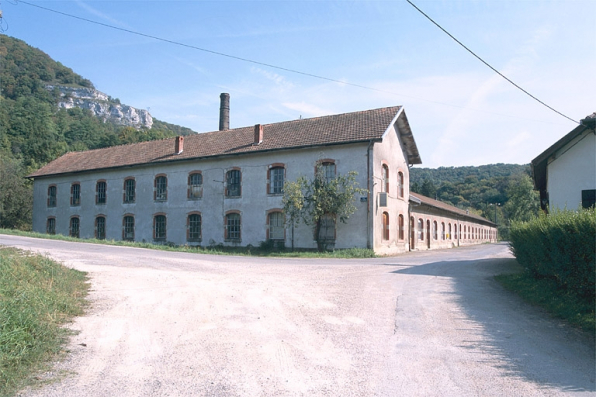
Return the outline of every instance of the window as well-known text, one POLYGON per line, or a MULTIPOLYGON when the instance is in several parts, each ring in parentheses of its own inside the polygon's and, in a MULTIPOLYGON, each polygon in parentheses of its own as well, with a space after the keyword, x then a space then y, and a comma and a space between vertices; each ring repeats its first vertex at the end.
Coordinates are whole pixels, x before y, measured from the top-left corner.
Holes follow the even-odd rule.
POLYGON ((166 240, 166 216, 161 214, 154 216, 153 230, 154 228, 154 240, 158 241, 162 241, 166 240))
POLYGON ((96 204, 106 204, 106 197, 107 183, 104 181, 98 181, 96 184, 96 204))
POLYGON ((98 239, 102 240, 106 238, 106 220, 104 216, 97 216, 95 220, 95 238, 98 239))
POLYGON ((225 240, 241 240, 241 218, 239 213, 230 213, 226 215, 225 234, 225 240))
POLYGON ((592 207, 596 205, 596 189, 593 189, 589 190, 582 190, 582 208, 586 208, 587 209, 592 207))
POLYGON ((135 182, 134 178, 129 178, 124 181, 124 189, 123 202, 126 203, 134 203, 135 201, 135 182))
POLYGON ((135 221, 133 216, 127 215, 129 216, 124 216, 123 221, 123 240, 132 241, 134 241, 135 235, 134 237, 135 229, 135 221))
POLYGON ((438 230, 437 221, 434 221, 433 224, 433 239, 436 240, 438 239, 438 230))
POLYGON ((51 217, 47 219, 46 228, 46 233, 49 234, 53 235, 56 234, 56 221, 54 217, 51 217))
POLYGON ((447 238, 449 239, 453 239, 452 230, 452 225, 450 222, 448 225, 448 233, 447 238))
POLYGON ((331 215, 327 214, 321 217, 321 226, 319 232, 319 237, 321 241, 331 241, 335 240, 335 217, 331 215))
POLYGON ((194 200, 198 199, 202 197, 202 188, 203 180, 201 172, 194 172, 188 175, 188 188, 187 195, 188 199, 194 200))
POLYGON ((283 193, 284 177, 285 171, 286 170, 282 167, 277 166, 269 169, 269 189, 268 193, 273 194, 279 194, 283 193))
POLYGON ((398 172, 398 181, 397 179, 398 187, 398 194, 400 198, 403 198, 404 196, 404 176, 402 172, 400 172, 402 171, 398 172))
POLYGON ((389 224, 389 215, 387 212, 383 212, 382 216, 383 234, 383 240, 389 240, 390 235, 389 224))
POLYGON ((234 169, 227 172, 226 179, 227 186, 226 191, 226 197, 241 197, 241 171, 237 169, 234 169))
POLYGON ((418 221, 418 239, 421 241, 425 240, 424 239, 424 223, 423 219, 420 218, 418 221))
POLYGON ((381 191, 389 193, 389 170, 387 165, 383 164, 382 169, 382 182, 381 191))
POLYGON ((282 212, 271 212, 268 216, 268 231, 269 229, 268 238, 270 240, 284 240, 285 238, 284 220, 284 216, 282 212))
POLYGON ((445 224, 443 221, 441 224, 441 240, 445 240, 445 224))
POLYGON ((188 215, 187 222, 187 240, 196 242, 201 241, 201 215, 194 213, 188 215))
POLYGON ((73 206, 79 206, 80 204, 80 184, 76 183, 75 183, 71 185, 71 192, 70 205, 73 206))
POLYGON ((399 236, 399 240, 404 240, 405 238, 404 221, 404 217, 403 215, 399 215, 398 218, 399 236))
POLYGON ((321 160, 317 165, 315 171, 317 175, 320 171, 323 177, 327 183, 334 179, 336 175, 336 163, 332 160, 321 160))
POLYGON ((79 218, 77 217, 72 217, 70 220, 70 225, 69 236, 72 237, 79 238, 79 218))
POLYGON ((157 201, 167 201, 167 177, 162 175, 161 176, 157 176, 154 180, 154 200, 157 201))
POLYGON ((47 206, 50 207, 56 207, 57 191, 57 187, 54 185, 50 185, 48 188, 48 193, 47 206))

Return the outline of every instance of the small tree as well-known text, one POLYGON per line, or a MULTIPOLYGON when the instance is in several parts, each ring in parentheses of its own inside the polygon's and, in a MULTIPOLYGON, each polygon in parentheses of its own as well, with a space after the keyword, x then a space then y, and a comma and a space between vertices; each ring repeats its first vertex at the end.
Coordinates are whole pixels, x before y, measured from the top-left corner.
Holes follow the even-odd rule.
POLYGON ((285 181, 283 189, 284 194, 282 200, 284 207, 284 213, 286 217, 286 223, 291 226, 291 246, 294 251, 294 231, 295 225, 299 224, 303 212, 305 199, 303 193, 307 184, 307 180, 302 176, 295 182, 285 181))
POLYGON ((322 167, 317 166, 315 177, 311 182, 304 177, 298 178, 296 182, 287 182, 284 186, 284 211, 292 228, 301 219, 305 224, 313 227, 314 236, 319 251, 324 251, 328 244, 320 235, 323 218, 327 216, 337 219, 343 223, 357 210, 354 204, 356 194, 365 194, 367 190, 359 187, 356 180, 357 172, 352 171, 345 175, 338 175, 334 178, 327 178, 322 167))

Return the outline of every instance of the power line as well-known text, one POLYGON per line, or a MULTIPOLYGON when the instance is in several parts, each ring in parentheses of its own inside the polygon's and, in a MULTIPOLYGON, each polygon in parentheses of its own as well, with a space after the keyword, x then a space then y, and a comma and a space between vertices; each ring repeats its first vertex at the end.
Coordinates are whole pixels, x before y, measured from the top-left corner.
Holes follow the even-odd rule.
MULTIPOLYGON (((530 119, 477 109, 461 106, 400 94, 390 91, 348 82, 314 74, 271 64, 220 52, 168 39, 135 31, 100 22, 63 12, 21 0, 15 0, 17 4, 21 3, 50 12, 97 25, 151 39, 216 55, 224 57, 288 72, 318 79, 363 89, 373 91, 420 100, 431 103, 463 109, 469 109, 485 113, 526 120, 530 119)), ((516 85, 473 53, 468 49, 471 53, 496 72, 520 89, 545 106, 566 118, 574 122, 579 124, 578 122, 566 116, 540 101, 516 85)), ((414 4, 407 0, 411 4, 422 13, 414 4)), ((544 122, 543 120, 531 120, 533 121, 544 122)), ((432 22, 436 24, 434 21, 427 16, 432 22)), ((454 40, 458 41, 450 35, 454 40)))
POLYGON ((582 124, 581 123, 569 117, 553 108, 534 96, 524 89, 515 83, 492 66, 457 39, 425 13, 419 8, 410 0, 406 0, 408 3, 424 16, 435 25, 461 46, 496 73, 502 77, 507 81, 520 90, 544 106, 562 116, 578 124, 582 124))

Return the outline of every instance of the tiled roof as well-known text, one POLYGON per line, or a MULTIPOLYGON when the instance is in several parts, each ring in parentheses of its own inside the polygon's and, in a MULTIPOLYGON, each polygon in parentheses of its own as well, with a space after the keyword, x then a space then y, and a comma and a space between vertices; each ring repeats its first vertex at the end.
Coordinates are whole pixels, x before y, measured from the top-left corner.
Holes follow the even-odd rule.
POLYGON ((466 211, 445 203, 422 195, 418 193, 411 192, 410 196, 415 198, 425 205, 433 207, 456 214, 464 218, 469 218, 475 221, 481 221, 492 226, 496 226, 494 223, 480 216, 470 213, 466 211))
POLYGON ((263 125, 263 141, 258 145, 253 145, 254 135, 254 126, 198 134, 184 137, 184 149, 182 153, 174 154, 175 138, 112 147, 81 152, 69 152, 28 176, 34 177, 136 165, 219 156, 314 146, 368 141, 380 139, 402 107, 397 106, 364 111, 290 121, 263 125))

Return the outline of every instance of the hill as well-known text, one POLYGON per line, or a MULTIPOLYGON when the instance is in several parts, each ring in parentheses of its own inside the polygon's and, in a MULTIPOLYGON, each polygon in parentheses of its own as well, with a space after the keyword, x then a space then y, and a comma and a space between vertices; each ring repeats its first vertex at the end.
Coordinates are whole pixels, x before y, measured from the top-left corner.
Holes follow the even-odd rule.
MULTIPOLYGON (((529 165, 505 164, 493 164, 474 167, 470 166, 462 167, 410 168, 410 176, 411 190, 424 195, 473 212, 501 225, 507 226, 510 220, 523 220, 538 212, 538 197, 531 182, 529 165)), ((502 230, 502 234, 506 234, 506 230, 502 230)))
POLYGON ((26 175, 67 152, 84 150, 190 134, 195 133, 190 129, 154 119, 145 111, 121 104, 119 100, 95 90, 93 83, 59 62, 54 61, 46 54, 20 40, 0 34, 0 227, 29 229, 31 221, 32 193, 30 183, 24 179, 26 175))

